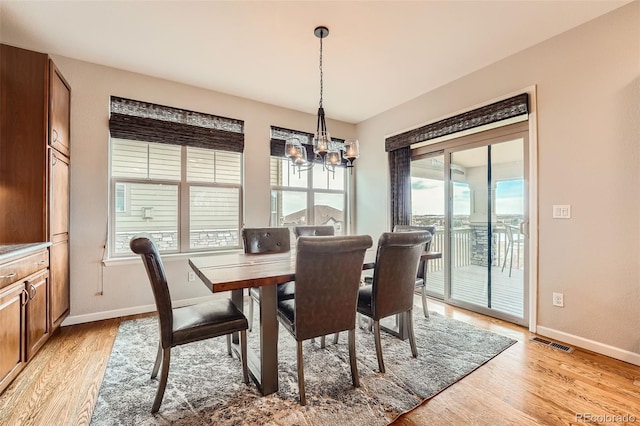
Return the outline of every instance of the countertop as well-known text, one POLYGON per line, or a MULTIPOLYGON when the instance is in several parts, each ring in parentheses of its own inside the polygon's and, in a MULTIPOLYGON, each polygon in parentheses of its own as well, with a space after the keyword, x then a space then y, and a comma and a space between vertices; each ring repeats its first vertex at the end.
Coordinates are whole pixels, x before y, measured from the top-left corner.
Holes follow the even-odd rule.
POLYGON ((23 255, 43 249, 51 245, 51 242, 41 242, 37 243, 15 244, 0 244, 0 264, 8 261, 15 257, 19 257, 23 255))

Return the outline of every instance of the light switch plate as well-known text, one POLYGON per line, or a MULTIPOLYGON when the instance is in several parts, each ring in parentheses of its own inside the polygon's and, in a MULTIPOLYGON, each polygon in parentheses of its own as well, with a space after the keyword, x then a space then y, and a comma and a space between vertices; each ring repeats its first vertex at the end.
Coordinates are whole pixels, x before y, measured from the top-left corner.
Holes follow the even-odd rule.
POLYGON ((571 217, 571 206, 569 205, 553 205, 553 211, 552 218, 566 219, 570 219, 571 217))

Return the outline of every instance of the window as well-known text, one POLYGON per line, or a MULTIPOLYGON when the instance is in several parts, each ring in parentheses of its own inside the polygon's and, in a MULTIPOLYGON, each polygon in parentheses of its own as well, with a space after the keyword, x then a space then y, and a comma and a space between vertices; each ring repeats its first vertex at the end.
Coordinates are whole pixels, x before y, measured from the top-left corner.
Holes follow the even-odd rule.
MULTIPOLYGON (((157 123, 145 123, 142 129, 136 127, 140 123, 131 122, 131 116, 127 116, 128 120, 113 110, 120 111, 123 103, 144 109, 165 108, 172 112, 176 109, 117 98, 112 98, 111 141, 111 165, 112 217, 110 228, 110 252, 112 256, 130 255, 129 241, 135 234, 146 233, 151 236, 161 252, 166 253, 228 249, 240 247, 239 231, 242 217, 242 147, 229 151, 227 146, 208 141, 206 134, 193 139, 192 123, 188 128, 172 125, 172 131, 164 130, 162 137, 166 137, 173 131, 177 133, 168 141, 159 141, 157 135, 144 126, 158 127, 157 123), (180 130, 188 137, 182 138, 180 130)), ((186 115, 199 113, 177 110, 186 115)))
POLYGON ((347 184, 348 174, 345 167, 336 167, 334 174, 317 164, 309 171, 297 172, 283 155, 284 151, 284 140, 290 135, 294 135, 304 141, 310 141, 312 135, 305 133, 272 127, 272 144, 270 164, 271 190, 271 226, 322 225, 334 225, 337 235, 348 234, 347 184))
POLYGON ((126 212, 126 187, 123 183, 119 183, 115 185, 115 201, 114 199, 115 211, 117 213, 122 213, 126 212))

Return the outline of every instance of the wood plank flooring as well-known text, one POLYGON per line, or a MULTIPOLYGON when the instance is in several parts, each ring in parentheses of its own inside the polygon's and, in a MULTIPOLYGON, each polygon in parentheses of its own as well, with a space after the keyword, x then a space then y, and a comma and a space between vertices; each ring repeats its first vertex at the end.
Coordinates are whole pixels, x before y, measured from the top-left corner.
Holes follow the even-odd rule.
MULTIPOLYGON (((540 425, 566 425, 588 423, 577 418, 578 414, 597 416, 635 416, 635 424, 640 424, 640 367, 578 349, 570 355, 528 340, 532 334, 522 327, 446 305, 430 299, 429 310, 517 339, 517 343, 471 374, 413 410, 399 417, 393 424, 405 426, 422 425, 540 425)), ((89 421, 108 359, 121 319, 103 321, 60 328, 21 374, 0 397, 0 425, 86 425, 89 421)), ((614 424, 610 417, 608 422, 589 422, 589 424, 614 424)), ((420 300, 416 297, 416 306, 421 313, 420 300)))

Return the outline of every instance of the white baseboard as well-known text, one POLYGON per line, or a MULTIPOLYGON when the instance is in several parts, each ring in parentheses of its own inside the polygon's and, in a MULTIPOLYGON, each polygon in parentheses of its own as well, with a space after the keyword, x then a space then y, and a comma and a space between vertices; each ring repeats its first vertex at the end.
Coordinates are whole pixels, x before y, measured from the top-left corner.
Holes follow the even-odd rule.
MULTIPOLYGON (((97 321, 145 313, 154 312, 156 311, 156 304, 151 304, 149 305, 145 305, 126 308, 80 315, 68 316, 61 324, 61 326, 66 326, 97 321)), ((172 301, 173 306, 176 307, 186 306, 211 300, 214 296, 205 296, 201 297, 181 300, 176 301, 172 301)))
POLYGON ((553 339, 598 353, 604 355, 623 361, 640 366, 640 354, 629 351, 612 346, 574 335, 542 326, 537 326, 537 334, 553 339))

